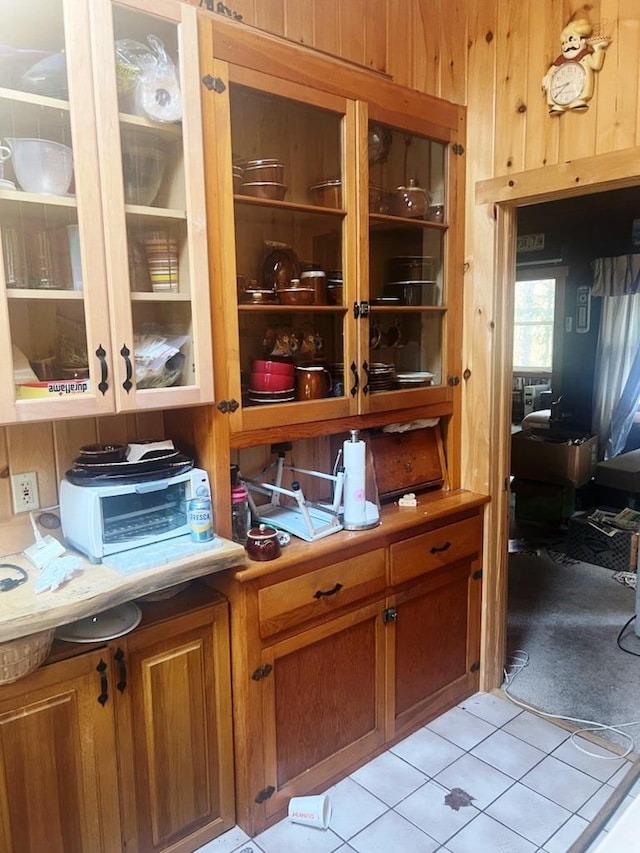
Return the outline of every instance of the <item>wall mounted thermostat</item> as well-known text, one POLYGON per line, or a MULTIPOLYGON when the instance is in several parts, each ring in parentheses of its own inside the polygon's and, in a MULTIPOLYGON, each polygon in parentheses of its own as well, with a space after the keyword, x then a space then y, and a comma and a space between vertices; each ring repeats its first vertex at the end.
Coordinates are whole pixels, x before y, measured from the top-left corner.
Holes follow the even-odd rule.
POLYGON ((590 329, 590 306, 591 302, 590 287, 586 285, 582 285, 577 288, 576 301, 576 320, 575 329, 576 333, 587 333, 590 329))

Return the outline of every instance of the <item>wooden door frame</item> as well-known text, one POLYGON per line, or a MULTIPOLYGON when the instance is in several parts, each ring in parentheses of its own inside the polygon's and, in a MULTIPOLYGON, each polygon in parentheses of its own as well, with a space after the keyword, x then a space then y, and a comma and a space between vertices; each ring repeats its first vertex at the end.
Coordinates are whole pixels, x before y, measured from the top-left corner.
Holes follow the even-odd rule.
POLYGON ((495 222, 494 244, 485 251, 493 251, 493 276, 494 340, 491 368, 491 394, 488 443, 491 449, 487 482, 492 501, 487 508, 485 534, 483 588, 481 658, 482 663, 480 689, 485 691, 501 686, 506 655, 509 507, 511 376, 510 354, 512 349, 513 283, 515 276, 517 213, 519 207, 640 185, 639 163, 640 147, 623 150, 477 182, 475 196, 476 216, 486 216, 486 206, 493 206, 495 222))

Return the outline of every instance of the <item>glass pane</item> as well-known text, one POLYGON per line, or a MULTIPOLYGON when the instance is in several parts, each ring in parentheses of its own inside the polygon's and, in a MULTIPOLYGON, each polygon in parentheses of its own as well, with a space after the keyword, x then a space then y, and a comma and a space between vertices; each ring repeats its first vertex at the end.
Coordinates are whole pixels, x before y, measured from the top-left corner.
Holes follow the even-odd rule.
POLYGON ((0 83, 0 226, 2 241, 2 271, 7 293, 17 399, 90 393, 87 340, 74 168, 74 149, 68 92, 62 3, 54 1, 44 6, 31 1, 21 5, 20 15, 5 15, 0 83))
POLYGON ((517 280, 515 291, 514 312, 514 342, 513 363, 516 370, 551 370, 553 353, 553 337, 555 302, 555 279, 517 280))
POLYGON ((188 228, 186 213, 185 167, 182 128, 182 98, 178 67, 178 31, 174 23, 114 5, 114 54, 120 113, 120 137, 128 251, 129 289, 131 293, 136 383, 138 390, 195 383, 192 333, 192 284, 190 277, 188 228))
POLYGON ((253 406, 344 395, 343 366, 343 326, 346 314, 343 290, 343 234, 345 213, 342 208, 340 135, 343 115, 234 84, 230 90, 235 206, 237 287, 238 291, 241 381, 243 406, 253 406))
POLYGON ((446 232, 445 221, 445 148, 441 143, 372 122, 369 126, 369 200, 370 220, 369 291, 372 310, 370 321, 370 393, 419 388, 443 382, 442 356, 444 309, 446 305, 446 279, 444 265, 446 232))

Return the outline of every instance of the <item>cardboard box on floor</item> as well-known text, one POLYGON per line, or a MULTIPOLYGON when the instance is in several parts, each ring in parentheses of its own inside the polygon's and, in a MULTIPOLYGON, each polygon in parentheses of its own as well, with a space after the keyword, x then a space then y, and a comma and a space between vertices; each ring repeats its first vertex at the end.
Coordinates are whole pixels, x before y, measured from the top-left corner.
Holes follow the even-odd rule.
POLYGON ((511 456, 511 472, 512 476, 526 480, 572 486, 578 488, 586 484, 593 475, 597 461, 597 436, 549 429, 527 429, 512 435, 511 456))
POLYGON ((588 523, 588 513, 583 515, 575 515, 570 518, 568 523, 567 556, 577 560, 603 566, 611 570, 633 572, 637 571, 639 533, 625 530, 619 530, 612 536, 608 536, 588 523))

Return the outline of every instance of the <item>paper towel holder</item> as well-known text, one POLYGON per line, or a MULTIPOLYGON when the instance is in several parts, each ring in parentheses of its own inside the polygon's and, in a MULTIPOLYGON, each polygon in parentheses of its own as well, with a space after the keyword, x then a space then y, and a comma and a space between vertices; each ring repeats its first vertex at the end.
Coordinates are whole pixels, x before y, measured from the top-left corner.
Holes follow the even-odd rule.
POLYGON ((344 470, 343 505, 340 518, 343 529, 352 531, 370 529, 380 525, 380 505, 373 457, 368 443, 362 440, 358 429, 351 429, 349 439, 345 440, 336 460, 336 467, 341 459, 344 470))

